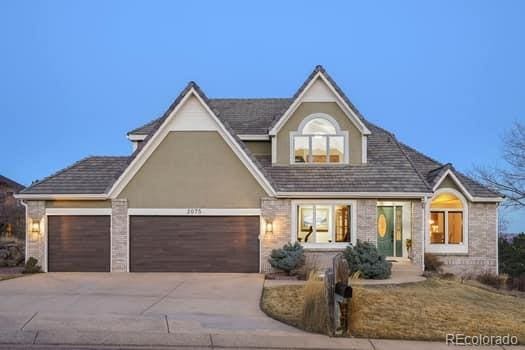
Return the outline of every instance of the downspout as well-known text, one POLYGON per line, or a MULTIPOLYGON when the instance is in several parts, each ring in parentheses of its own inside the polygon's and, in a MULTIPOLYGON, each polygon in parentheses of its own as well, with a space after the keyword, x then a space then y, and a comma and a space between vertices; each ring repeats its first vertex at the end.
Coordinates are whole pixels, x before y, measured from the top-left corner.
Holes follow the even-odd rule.
POLYGON ((20 200, 20 203, 24 206, 25 210, 25 230, 24 234, 25 238, 25 249, 24 247, 25 253, 25 261, 23 262, 27 262, 28 256, 28 213, 28 208, 27 204, 24 200, 20 200))

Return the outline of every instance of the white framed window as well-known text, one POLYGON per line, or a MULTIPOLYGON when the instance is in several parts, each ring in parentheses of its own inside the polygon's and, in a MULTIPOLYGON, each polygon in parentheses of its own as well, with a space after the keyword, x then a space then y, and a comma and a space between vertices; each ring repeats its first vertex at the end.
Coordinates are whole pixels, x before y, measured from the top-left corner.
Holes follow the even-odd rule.
POLYGON ((299 126, 298 131, 291 132, 290 137, 290 164, 303 164, 307 163, 316 164, 335 164, 348 163, 348 131, 341 131, 338 124, 334 118, 324 113, 315 113, 305 118, 299 126))
POLYGON ((429 223, 426 250, 433 253, 468 253, 468 204, 463 195, 455 189, 444 188, 437 191, 436 192, 429 204, 429 223))
POLYGON ((319 200, 315 201, 307 200, 294 200, 292 203, 292 241, 301 243, 306 248, 344 248, 350 243, 355 244, 356 239, 355 235, 356 229, 356 210, 355 201, 347 200, 319 200))

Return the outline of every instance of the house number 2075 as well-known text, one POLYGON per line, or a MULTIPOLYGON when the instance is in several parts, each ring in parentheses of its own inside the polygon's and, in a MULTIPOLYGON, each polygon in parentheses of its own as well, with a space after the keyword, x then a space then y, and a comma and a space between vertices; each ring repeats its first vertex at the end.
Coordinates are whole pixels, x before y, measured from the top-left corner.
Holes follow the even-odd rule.
POLYGON ((202 213, 202 209, 200 208, 187 208, 187 215, 201 215, 202 213))

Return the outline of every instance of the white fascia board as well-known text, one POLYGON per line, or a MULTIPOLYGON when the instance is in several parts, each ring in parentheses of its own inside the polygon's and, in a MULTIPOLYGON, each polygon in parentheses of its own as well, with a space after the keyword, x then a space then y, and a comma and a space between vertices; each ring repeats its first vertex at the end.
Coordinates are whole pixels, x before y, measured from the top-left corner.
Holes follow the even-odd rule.
POLYGON ((148 135, 140 134, 130 134, 126 137, 131 141, 143 141, 147 136, 148 135))
POLYGON ((433 188, 433 192, 437 191, 439 186, 444 180, 448 176, 450 176, 456 185, 460 188, 462 193, 467 197, 470 202, 493 202, 498 203, 504 201, 504 198, 500 197, 478 197, 472 196, 457 177, 452 170, 448 169, 440 178, 436 184, 433 188))
MULTIPOLYGON (((367 135, 371 134, 370 130, 366 126, 361 120, 353 111, 335 89, 332 85, 321 72, 318 72, 310 81, 300 94, 290 106, 270 131, 268 135, 272 136, 276 135, 281 128, 287 121, 300 104, 305 94, 311 87, 315 83, 318 78, 322 79, 324 83, 328 86, 331 91, 337 98, 337 103, 349 117, 349 118, 356 126, 360 130, 362 134, 367 135)), ((326 102, 324 101, 318 101, 321 102, 326 102)))
POLYGON ((109 197, 105 194, 16 194, 13 196, 17 199, 28 200, 105 200, 109 197))
POLYGON ((261 135, 243 134, 239 134, 238 136, 241 140, 246 141, 268 141, 270 140, 270 136, 268 135, 261 135))
POLYGON ((432 195, 432 193, 412 192, 277 192, 275 197, 284 198, 423 198, 427 196, 432 195))
POLYGON ((185 104, 189 98, 194 97, 198 100, 216 123, 218 128, 219 133, 237 156, 267 193, 270 197, 275 193, 269 182, 242 149, 238 143, 228 131, 195 90, 194 88, 191 88, 162 124, 155 132, 152 136, 150 141, 142 148, 140 152, 133 160, 113 185, 108 194, 110 198, 116 198, 158 146, 162 142, 169 131, 168 126, 177 113, 185 104))
POLYGON ((128 208, 128 215, 164 216, 257 216, 261 215, 261 209, 257 208, 230 208, 232 209, 224 208, 128 208))
POLYGON ((47 208, 44 213, 49 216, 58 215, 62 216, 67 215, 112 215, 112 208, 47 208))

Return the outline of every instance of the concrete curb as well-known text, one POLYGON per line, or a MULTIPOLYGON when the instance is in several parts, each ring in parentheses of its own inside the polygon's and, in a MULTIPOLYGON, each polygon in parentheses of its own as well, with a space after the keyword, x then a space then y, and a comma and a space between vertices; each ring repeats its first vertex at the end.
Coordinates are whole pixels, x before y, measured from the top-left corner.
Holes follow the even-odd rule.
MULTIPOLYGON (((53 330, 27 331, 14 330, 10 331, 0 331, 0 348, 7 346, 17 348, 36 348, 78 346, 95 346, 99 348, 110 348, 126 346, 137 348, 143 347, 150 348, 154 347, 167 348, 192 348, 211 349, 215 348, 276 349, 333 349, 356 350, 450 350, 450 347, 443 342, 435 342, 392 340, 354 338, 332 338, 322 335, 308 334, 284 336, 270 334, 266 335, 245 333, 241 334, 173 333, 131 332, 86 331, 64 330, 53 330)), ((490 347, 470 347, 468 348, 490 350, 494 349, 525 350, 525 346, 502 347, 498 346, 490 347)))

